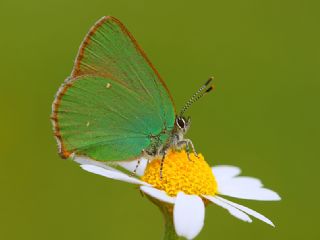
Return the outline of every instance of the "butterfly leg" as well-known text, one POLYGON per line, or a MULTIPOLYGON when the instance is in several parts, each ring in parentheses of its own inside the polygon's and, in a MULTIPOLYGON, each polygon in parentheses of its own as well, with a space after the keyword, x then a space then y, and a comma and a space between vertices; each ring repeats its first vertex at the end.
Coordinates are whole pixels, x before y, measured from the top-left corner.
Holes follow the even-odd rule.
POLYGON ((165 151, 167 150, 163 151, 163 153, 160 164, 160 180, 164 179, 163 178, 163 170, 164 162, 167 151, 165 151))
POLYGON ((192 149, 193 152, 196 157, 198 158, 198 155, 196 150, 195 149, 193 142, 189 139, 184 139, 187 141, 187 145, 191 145, 192 149))
POLYGON ((190 161, 191 161, 190 156, 190 149, 188 144, 185 144, 186 148, 187 156, 190 161))
MULTIPOLYGON (((137 163, 134 170, 133 169, 133 173, 132 171, 130 175, 131 177, 135 176, 139 167, 141 162, 141 158, 140 157, 137 161, 137 163)), ((145 156, 146 156, 150 155, 144 148, 141 153, 145 156)), ((149 163, 149 158, 148 160, 148 165, 149 163)))
POLYGON ((184 138, 184 140, 179 141, 177 144, 178 149, 181 149, 184 145, 187 153, 188 160, 189 159, 191 162, 190 155, 190 150, 189 146, 188 141, 187 142, 184 138))
POLYGON ((185 145, 188 158, 190 161, 189 153, 190 155, 190 145, 191 147, 193 152, 196 157, 198 157, 198 155, 192 142, 190 139, 184 139, 180 141, 179 141, 177 145, 179 146, 177 147, 182 147, 180 146, 185 145))
POLYGON ((137 163, 134 170, 133 171, 130 176, 132 177, 136 175, 137 170, 140 165, 141 161, 141 159, 139 159, 138 158, 137 163))

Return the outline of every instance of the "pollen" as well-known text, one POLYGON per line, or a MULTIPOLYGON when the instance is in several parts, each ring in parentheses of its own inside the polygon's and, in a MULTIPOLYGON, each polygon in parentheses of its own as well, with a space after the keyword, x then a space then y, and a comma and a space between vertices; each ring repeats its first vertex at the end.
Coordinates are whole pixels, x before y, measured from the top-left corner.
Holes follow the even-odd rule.
POLYGON ((156 188, 164 191, 171 196, 176 196, 181 191, 187 194, 194 195, 214 195, 217 191, 217 184, 211 168, 204 159, 203 155, 198 153, 198 157, 191 153, 190 152, 189 159, 185 150, 179 151, 175 151, 171 150, 166 156, 164 160, 161 179, 160 174, 161 158, 157 158, 149 163, 142 178, 142 180, 150 184, 156 188))

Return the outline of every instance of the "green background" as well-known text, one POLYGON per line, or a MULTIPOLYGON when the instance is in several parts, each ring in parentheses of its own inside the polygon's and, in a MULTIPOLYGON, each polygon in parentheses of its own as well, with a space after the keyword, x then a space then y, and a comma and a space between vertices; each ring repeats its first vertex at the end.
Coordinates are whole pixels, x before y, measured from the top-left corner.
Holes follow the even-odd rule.
POLYGON ((197 239, 315 239, 319 237, 319 143, 320 133, 319 93, 320 83, 319 73, 320 55, 319 12, 320 6, 316 0, 260 1, 249 0, 237 1, 133 1, 85 0, 72 1, 58 0, 42 1, 38 0, 20 1, 0 0, 0 31, 1 107, 0 228, 0 239, 78 239, 104 240, 109 239, 159 239, 162 232, 162 221, 160 213, 146 198, 141 197, 135 186, 106 179, 83 171, 74 162, 62 160, 58 157, 49 119, 54 94, 65 78, 70 74, 79 45, 90 26, 103 15, 112 15, 124 22, 146 52, 168 85, 179 109, 189 97, 211 74, 216 77, 216 91, 192 107, 189 113, 194 121, 188 135, 210 164, 230 164, 240 166, 244 174, 261 178, 266 186, 280 193, 282 202, 262 202, 235 200, 264 214, 277 224, 274 229, 256 219, 251 225, 237 220, 221 208, 213 205, 206 208, 206 225, 197 239))

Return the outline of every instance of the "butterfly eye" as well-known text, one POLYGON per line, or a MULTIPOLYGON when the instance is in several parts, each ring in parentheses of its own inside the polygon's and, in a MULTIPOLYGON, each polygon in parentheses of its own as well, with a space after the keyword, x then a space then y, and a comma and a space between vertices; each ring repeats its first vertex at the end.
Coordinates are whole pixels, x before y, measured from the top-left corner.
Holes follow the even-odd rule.
POLYGON ((177 117, 177 125, 182 129, 186 128, 185 127, 185 120, 183 118, 179 117, 178 119, 177 117))

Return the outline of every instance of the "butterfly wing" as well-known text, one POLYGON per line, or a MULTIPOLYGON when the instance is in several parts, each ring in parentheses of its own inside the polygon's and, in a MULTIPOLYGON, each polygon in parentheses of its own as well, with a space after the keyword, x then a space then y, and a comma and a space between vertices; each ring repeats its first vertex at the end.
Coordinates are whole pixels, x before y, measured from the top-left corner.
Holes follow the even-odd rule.
MULTIPOLYGON (((55 134, 59 144, 60 153, 64 158, 68 157, 73 153, 77 155, 84 155, 99 161, 117 161, 136 158, 140 155, 142 150, 147 148, 151 143, 150 136, 160 134, 165 127, 169 131, 173 129, 175 116, 175 111, 172 99, 163 81, 133 37, 119 21, 112 17, 104 17, 94 25, 85 38, 81 46, 70 78, 66 80, 59 90, 53 105, 53 112, 52 116, 55 134)), ((162 137, 163 142, 169 135, 162 137)))

